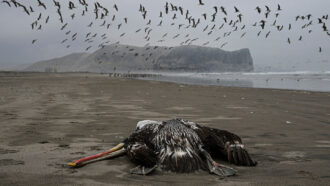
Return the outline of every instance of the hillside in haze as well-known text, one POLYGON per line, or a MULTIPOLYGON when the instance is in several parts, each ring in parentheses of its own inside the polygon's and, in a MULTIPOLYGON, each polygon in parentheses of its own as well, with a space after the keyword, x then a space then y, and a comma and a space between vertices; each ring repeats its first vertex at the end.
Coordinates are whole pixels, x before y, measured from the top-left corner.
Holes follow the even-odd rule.
POLYGON ((25 69, 26 71, 57 72, 109 72, 146 71, 150 70, 157 71, 202 72, 228 72, 253 71, 253 61, 249 49, 245 49, 229 52, 216 48, 193 46, 165 47, 153 46, 139 47, 124 45, 109 45, 92 53, 76 53, 54 59, 34 63, 25 69))

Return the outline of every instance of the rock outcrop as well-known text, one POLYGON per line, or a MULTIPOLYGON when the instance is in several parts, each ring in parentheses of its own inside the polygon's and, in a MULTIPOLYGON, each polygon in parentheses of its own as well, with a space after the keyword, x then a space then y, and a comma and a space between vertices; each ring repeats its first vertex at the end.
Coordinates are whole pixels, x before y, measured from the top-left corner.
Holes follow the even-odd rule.
POLYGON ((103 48, 98 50, 93 53, 75 53, 63 57, 45 61, 41 61, 33 64, 24 70, 30 71, 57 72, 107 72, 147 71, 151 70, 156 71, 168 71, 191 72, 226 72, 253 71, 253 61, 248 48, 230 52, 215 48, 195 46, 164 47, 156 46, 138 47, 125 45, 108 45, 103 48))

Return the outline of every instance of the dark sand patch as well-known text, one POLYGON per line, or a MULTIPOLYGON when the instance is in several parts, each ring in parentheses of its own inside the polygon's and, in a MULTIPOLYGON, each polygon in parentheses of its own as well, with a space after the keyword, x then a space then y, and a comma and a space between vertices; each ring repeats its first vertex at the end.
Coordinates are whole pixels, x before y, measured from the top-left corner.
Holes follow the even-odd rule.
POLYGON ((15 165, 24 165, 24 161, 22 161, 11 159, 0 159, 0 166, 4 166, 15 165))

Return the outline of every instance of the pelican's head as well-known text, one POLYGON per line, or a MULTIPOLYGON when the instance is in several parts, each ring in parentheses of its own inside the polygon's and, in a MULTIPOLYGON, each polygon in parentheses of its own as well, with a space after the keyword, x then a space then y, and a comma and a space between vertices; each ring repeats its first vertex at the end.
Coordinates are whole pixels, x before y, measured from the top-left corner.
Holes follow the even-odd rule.
POLYGON ((148 125, 158 125, 162 123, 163 122, 151 120, 143 120, 141 121, 140 121, 137 123, 136 130, 140 130, 144 127, 148 125))

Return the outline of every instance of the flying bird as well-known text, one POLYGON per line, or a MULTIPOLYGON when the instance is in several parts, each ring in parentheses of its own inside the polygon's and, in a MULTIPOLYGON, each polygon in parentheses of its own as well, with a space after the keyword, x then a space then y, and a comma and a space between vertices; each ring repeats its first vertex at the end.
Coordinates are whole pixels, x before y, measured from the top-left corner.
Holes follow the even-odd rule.
POLYGON ((113 5, 115 6, 113 6, 116 11, 118 12, 118 8, 116 4, 113 5))
POLYGON ((204 20, 208 19, 205 17, 207 16, 206 13, 203 13, 202 15, 204 18, 204 20))
POLYGON ((48 23, 50 16, 48 16, 45 21, 46 25, 48 23))
POLYGON ((68 24, 69 23, 65 23, 61 28, 61 30, 64 30, 65 28, 68 24))
POLYGON ((260 36, 261 32, 260 30, 257 34, 257 36, 260 36))
POLYGON ((261 28, 264 29, 265 27, 265 23, 266 21, 265 20, 261 20, 260 23, 261 28))
POLYGON ((261 13, 261 9, 258 5, 256 8, 256 9, 259 14, 261 13))
POLYGON ((228 42, 223 43, 220 47, 221 48, 223 48, 226 44, 227 46, 228 42))
POLYGON ((10 8, 11 6, 11 5, 8 1, 4 0, 2 2, 2 3, 6 3, 10 8))
POLYGON ((235 6, 234 7, 235 13, 236 13, 240 12, 238 8, 235 6))
POLYGON ((93 46, 89 46, 84 50, 87 51, 93 46))
POLYGON ((227 16, 227 13, 224 7, 222 6, 220 7, 223 13, 227 16))
POLYGON ((45 10, 47 9, 45 4, 40 1, 41 0, 37 0, 38 2, 38 6, 42 6, 45 10))
POLYGON ((73 2, 69 1, 69 9, 71 10, 75 8, 76 8, 73 2))

